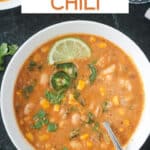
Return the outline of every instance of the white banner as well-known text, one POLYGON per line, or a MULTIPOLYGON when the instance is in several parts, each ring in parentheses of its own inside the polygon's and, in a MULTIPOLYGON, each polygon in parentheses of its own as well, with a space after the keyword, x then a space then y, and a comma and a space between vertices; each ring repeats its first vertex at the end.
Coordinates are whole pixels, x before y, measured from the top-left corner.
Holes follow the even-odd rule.
POLYGON ((129 13, 129 4, 128 0, 22 0, 22 13, 129 13))

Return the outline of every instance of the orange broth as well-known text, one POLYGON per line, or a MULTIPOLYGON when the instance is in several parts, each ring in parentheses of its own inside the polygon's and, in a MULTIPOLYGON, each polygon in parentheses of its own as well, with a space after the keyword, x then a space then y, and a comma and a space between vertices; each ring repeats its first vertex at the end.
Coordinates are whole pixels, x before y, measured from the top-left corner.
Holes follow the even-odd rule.
POLYGON ((130 58, 122 50, 112 43, 104 38, 93 35, 83 34, 72 34, 58 37, 37 48, 27 60, 26 60, 21 69, 17 79, 14 91, 14 107, 18 124, 23 134, 36 150, 111 150, 115 149, 106 131, 102 125, 103 121, 108 121, 121 144, 124 145, 128 142, 135 130, 140 119, 143 108, 144 98, 144 93, 142 83, 137 69, 130 58), (77 67, 77 77, 70 87, 65 91, 64 96, 60 104, 52 104, 45 96, 45 91, 54 91, 51 82, 52 75, 58 71, 55 65, 50 65, 47 60, 49 51, 55 42, 65 37, 72 37, 79 38, 89 45, 91 49, 91 58, 77 59, 70 61, 72 63, 77 67), (34 116, 40 111, 45 112, 44 116, 46 119, 47 123, 34 127, 35 123, 40 120, 34 116), (89 77, 91 73, 89 66, 89 64, 93 64, 97 70, 96 77, 93 83, 89 83, 89 77), (49 121, 51 123, 50 128, 54 128, 49 131, 48 130, 49 121), (78 98, 83 101, 78 101, 78 98))

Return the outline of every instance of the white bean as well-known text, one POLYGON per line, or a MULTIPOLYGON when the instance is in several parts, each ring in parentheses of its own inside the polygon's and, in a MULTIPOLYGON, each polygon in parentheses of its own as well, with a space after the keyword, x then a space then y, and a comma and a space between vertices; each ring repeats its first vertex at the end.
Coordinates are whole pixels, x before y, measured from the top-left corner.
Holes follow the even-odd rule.
POLYGON ((26 104, 26 105, 24 109, 24 114, 27 115, 29 114, 34 107, 34 104, 33 103, 30 103, 26 104))
POLYGON ((71 147, 76 150, 81 150, 82 148, 82 146, 80 142, 78 141, 71 141, 70 144, 71 147))
POLYGON ((101 74, 104 75, 110 74, 114 72, 116 68, 116 66, 117 65, 113 64, 112 65, 108 67, 101 71, 101 74))
POLYGON ((48 84, 48 74, 44 73, 43 73, 40 78, 40 84, 45 86, 46 85, 48 84))
POLYGON ((74 125, 78 125, 80 121, 80 114, 76 113, 72 115, 72 124, 74 125))
POLYGON ((119 82, 120 86, 125 88, 129 91, 133 90, 132 89, 132 86, 130 81, 126 79, 120 79, 119 82))

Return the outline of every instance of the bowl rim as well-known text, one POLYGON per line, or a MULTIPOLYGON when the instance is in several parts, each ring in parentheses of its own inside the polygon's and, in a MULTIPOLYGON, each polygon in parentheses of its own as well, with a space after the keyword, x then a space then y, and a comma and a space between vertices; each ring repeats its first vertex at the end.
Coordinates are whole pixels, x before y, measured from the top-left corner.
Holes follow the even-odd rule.
POLYGON ((2 10, 6 10, 18 7, 21 5, 21 0, 5 0, 7 1, 0 2, 0 13, 2 10))
MULTIPOLYGON (((12 118, 7 119, 9 118, 6 119, 5 103, 4 98, 4 91, 6 91, 5 86, 7 82, 8 79, 7 78, 9 75, 10 69, 12 69, 13 62, 15 62, 15 60, 19 55, 23 54, 22 48, 23 50, 25 46, 33 40, 39 36, 50 30, 57 28, 61 28, 59 27, 64 26, 75 24, 79 24, 84 25, 88 23, 88 24, 98 26, 102 26, 106 29, 108 29, 113 32, 116 33, 124 38, 134 46, 137 50, 139 54, 144 59, 146 67, 150 68, 149 62, 143 51, 139 48, 135 42, 123 33, 116 29, 110 26, 99 22, 84 20, 69 20, 71 21, 67 21, 51 25, 41 30, 34 34, 21 45, 19 49, 13 57, 9 63, 2 80, 1 91, 1 99, 0 103, 1 109, 2 119, 7 132, 10 138, 13 143, 17 148, 18 149, 24 150, 28 148, 23 149, 23 148, 20 143, 24 142, 22 143, 29 145, 30 148, 33 148, 30 144, 24 137, 18 126, 15 126, 17 128, 16 132, 19 128, 20 135, 19 133, 20 137, 19 143, 14 136, 14 133, 11 132, 12 129, 9 128, 8 124, 7 124, 9 119, 11 119, 12 118), (21 139, 22 138, 24 139, 21 139)), ((144 137, 140 139, 140 142, 137 147, 138 149, 143 145, 145 141, 148 137, 150 132, 150 130, 148 127, 148 132, 144 132, 144 135, 141 136, 144 137)), ((150 119, 148 118, 146 118, 149 123, 150 123, 150 119)), ((129 149, 132 147, 128 146, 127 145, 127 149, 129 149)), ((148 74, 150 74, 150 70, 147 70, 148 74)), ((15 78, 17 78, 18 74, 17 75, 16 73, 15 78)), ((150 111, 147 110, 146 113, 150 112, 150 111)), ((29 53, 31 54, 34 50, 31 50, 33 51, 29 53)), ((150 109, 150 105, 146 107, 149 107, 150 109)), ((15 125, 18 123, 15 120, 16 124, 15 125)), ((34 48, 35 49, 36 49, 35 45, 34 48)), ((110 41, 112 40, 107 39, 110 41)), ((66 34, 68 34, 67 31, 66 34)), ((49 39, 46 40, 49 41, 49 39)), ((46 43, 44 42, 43 42, 41 43, 46 43)), ((13 98, 12 101, 14 101, 13 98)), ((145 101, 147 101, 146 98, 145 101)), ((14 112, 13 115, 15 115, 14 112)), ((41 45, 40 43, 39 46, 41 45)), ((29 56, 28 54, 28 56, 27 59, 29 56)), ((25 58, 24 61, 26 60, 25 58)), ((21 67, 22 63, 20 66, 21 67)), ((149 97, 150 99, 150 94, 149 97)), ((130 145, 130 140, 129 143, 130 145)), ((52 37, 51 39, 53 39, 52 37)), ((12 113, 11 111, 10 113, 12 113)), ((57 35, 58 37, 58 34, 57 35)), ((142 114, 143 116, 143 113, 142 114)))

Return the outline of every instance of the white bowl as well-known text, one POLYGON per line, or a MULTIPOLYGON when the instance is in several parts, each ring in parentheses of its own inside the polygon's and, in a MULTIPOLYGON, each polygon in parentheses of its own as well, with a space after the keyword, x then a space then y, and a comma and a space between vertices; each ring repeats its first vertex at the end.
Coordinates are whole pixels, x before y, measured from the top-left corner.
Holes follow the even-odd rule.
POLYGON ((14 8, 21 5, 21 0, 7 0, 5 1, 0 1, 0 10, 4 10, 14 8))
POLYGON ((123 149, 130 150, 138 150, 143 144, 149 135, 150 131, 150 116, 149 118, 150 112, 150 83, 148 83, 150 75, 150 66, 148 60, 140 48, 130 39, 122 33, 111 27, 103 24, 89 21, 70 21, 68 22, 60 23, 46 28, 37 33, 27 40, 20 48, 10 62, 7 68, 2 82, 1 93, 1 109, 3 121, 7 131, 12 141, 16 147, 20 150, 29 150, 34 149, 26 140, 22 134, 17 124, 13 104, 13 98, 14 86, 20 69, 25 60, 29 57, 34 50, 42 44, 58 36, 63 34, 76 33, 85 33, 98 35, 103 37, 111 41, 123 49, 125 53, 129 55, 133 60, 137 67, 143 81, 144 88, 145 94, 145 100, 144 109, 140 121, 136 130, 126 147, 123 149))

